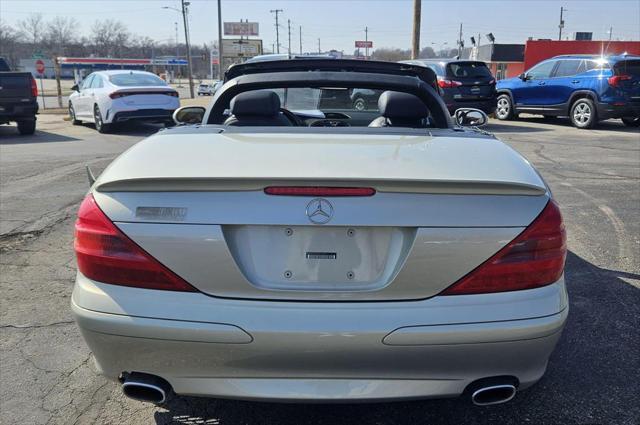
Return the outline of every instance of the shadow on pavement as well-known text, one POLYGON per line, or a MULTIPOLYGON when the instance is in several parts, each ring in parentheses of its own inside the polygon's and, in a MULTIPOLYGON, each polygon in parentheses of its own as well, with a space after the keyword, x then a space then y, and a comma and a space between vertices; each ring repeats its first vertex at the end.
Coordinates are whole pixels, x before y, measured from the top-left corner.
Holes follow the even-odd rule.
POLYGON ((489 124, 482 128, 488 132, 497 133, 527 133, 546 132, 553 131, 553 128, 549 127, 527 126, 523 125, 522 121, 514 121, 509 124, 501 122, 497 120, 490 120, 489 124))
POLYGON ((51 143, 54 142, 69 142, 81 140, 76 138, 53 133, 36 129, 35 134, 22 136, 18 132, 17 127, 13 126, 0 126, 0 145, 25 144, 51 143))
POLYGON ((601 269, 570 252, 567 259, 566 277, 570 300, 570 315, 560 343, 551 358, 546 375, 533 387, 518 393, 514 400, 506 404, 487 407, 476 407, 465 399, 430 400, 366 404, 284 404, 184 397, 178 397, 169 402, 165 409, 154 413, 157 424, 248 424, 253 423, 276 424, 504 424, 637 424, 640 417, 640 406, 637 402, 638 385, 637 381, 639 362, 636 350, 639 338, 638 321, 640 314, 640 290, 619 278, 640 279, 640 275, 601 269))

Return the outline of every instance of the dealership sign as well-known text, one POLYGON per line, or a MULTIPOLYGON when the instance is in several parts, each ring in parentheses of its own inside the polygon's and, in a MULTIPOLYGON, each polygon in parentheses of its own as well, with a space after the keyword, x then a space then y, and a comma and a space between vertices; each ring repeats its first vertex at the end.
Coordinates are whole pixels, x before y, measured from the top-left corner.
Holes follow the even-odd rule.
POLYGON ((224 36, 259 36, 259 26, 258 22, 224 22, 223 29, 224 27, 224 36))
POLYGON ((372 41, 355 41, 355 47, 358 48, 372 48, 373 46, 373 45, 372 41))
POLYGON ((222 51, 224 57, 236 57, 234 58, 251 57, 262 54, 262 40, 250 39, 222 39, 222 51))

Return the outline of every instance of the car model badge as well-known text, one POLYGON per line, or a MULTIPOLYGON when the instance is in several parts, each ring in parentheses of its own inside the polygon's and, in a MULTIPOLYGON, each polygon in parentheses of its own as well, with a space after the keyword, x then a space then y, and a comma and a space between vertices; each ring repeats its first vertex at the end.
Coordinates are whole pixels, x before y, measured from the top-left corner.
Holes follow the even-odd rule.
POLYGON ((333 215, 333 207, 330 202, 325 199, 321 198, 317 198, 310 201, 307 205, 306 210, 306 214, 309 219, 312 223, 319 224, 324 224, 330 221, 333 215))

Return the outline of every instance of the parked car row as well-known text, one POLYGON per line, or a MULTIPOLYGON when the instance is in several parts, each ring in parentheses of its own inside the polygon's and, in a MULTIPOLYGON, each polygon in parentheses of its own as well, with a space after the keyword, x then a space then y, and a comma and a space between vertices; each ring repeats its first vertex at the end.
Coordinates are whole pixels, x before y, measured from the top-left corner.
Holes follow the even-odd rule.
MULTIPOLYGON (((409 65, 430 68, 437 75, 437 87, 449 113, 453 115, 460 108, 476 108, 501 120, 516 119, 520 113, 541 114, 548 118, 568 116, 576 128, 593 128, 599 121, 619 117, 625 125, 635 127, 640 126, 640 57, 628 55, 602 57, 594 55, 566 55, 552 58, 542 62, 517 77, 496 81, 486 63, 474 60, 440 59, 420 59, 400 62, 409 65)), ((141 71, 118 70, 93 72, 79 85, 73 87, 74 92, 69 99, 69 113, 73 124, 79 124, 84 121, 95 123, 97 131, 105 132, 118 123, 131 120, 158 122, 173 125, 172 114, 179 106, 178 93, 154 74, 141 71)), ((317 101, 316 109, 338 109, 351 110, 356 113, 377 109, 381 91, 365 88, 352 88, 348 90, 325 90, 317 101)), ((212 84, 200 83, 196 94, 211 96, 221 87, 222 80, 212 84)), ((25 125, 36 121, 18 121, 21 133, 28 131, 25 125)), ((248 62, 253 66, 267 59, 248 62)), ((323 57, 316 60, 333 58, 323 57)))

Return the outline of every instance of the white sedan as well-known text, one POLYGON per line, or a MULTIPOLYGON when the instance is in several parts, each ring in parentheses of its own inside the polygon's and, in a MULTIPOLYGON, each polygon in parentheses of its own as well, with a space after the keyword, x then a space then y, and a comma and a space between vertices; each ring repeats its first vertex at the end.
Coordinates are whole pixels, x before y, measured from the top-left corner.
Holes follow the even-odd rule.
POLYGON ((71 120, 75 126, 84 122, 93 122, 97 130, 102 133, 108 132, 114 124, 133 120, 137 121, 160 122, 168 124, 172 124, 172 114, 179 106, 179 96, 176 90, 168 86, 166 82, 152 73, 142 71, 126 70, 102 71, 92 73, 83 80, 81 84, 73 86, 74 92, 70 95, 68 107, 71 120))

